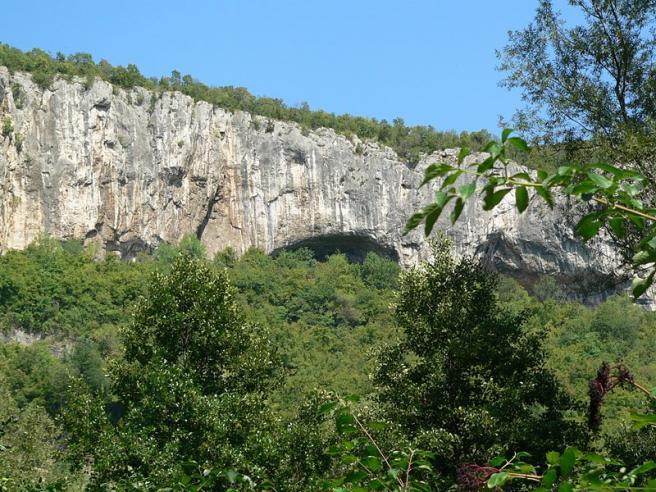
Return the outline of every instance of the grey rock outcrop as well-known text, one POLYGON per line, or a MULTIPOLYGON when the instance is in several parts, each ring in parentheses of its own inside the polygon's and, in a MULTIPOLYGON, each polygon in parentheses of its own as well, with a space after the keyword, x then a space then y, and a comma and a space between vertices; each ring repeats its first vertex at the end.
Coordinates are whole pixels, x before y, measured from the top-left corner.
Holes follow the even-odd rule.
MULTIPOLYGON (((327 129, 306 132, 294 123, 274 121, 240 112, 232 113, 178 93, 153 94, 139 87, 126 92, 98 79, 89 89, 82 81, 56 80, 48 91, 35 86, 28 74, 12 74, 0 66, 0 123, 8 120, 13 128, 0 135, 0 251, 23 248, 44 232, 61 239, 78 238, 128 258, 163 242, 176 242, 187 234, 197 234, 211 254, 230 246, 240 253, 253 246, 272 252, 305 244, 322 253, 337 249, 356 256, 373 249, 410 266, 430 252, 420 230, 404 237, 400 234, 408 217, 433 197, 431 188, 417 189, 424 166, 438 159, 455 159, 455 150, 426 157, 415 170, 407 167, 390 148, 345 137, 327 129)), ((473 201, 467 206, 460 221, 452 228, 446 216, 437 224, 453 238, 460 252, 480 255, 500 270, 529 281, 543 274, 554 274, 591 294, 601 294, 614 284, 619 263, 611 248, 601 240, 589 248, 575 239, 570 223, 537 202, 523 215, 517 215, 510 196, 492 213, 483 212, 473 201)))

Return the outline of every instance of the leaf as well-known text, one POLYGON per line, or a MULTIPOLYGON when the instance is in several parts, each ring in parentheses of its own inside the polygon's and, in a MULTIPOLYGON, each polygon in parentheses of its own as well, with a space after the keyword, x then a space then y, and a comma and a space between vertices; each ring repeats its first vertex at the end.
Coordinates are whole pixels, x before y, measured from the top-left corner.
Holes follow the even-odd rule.
POLYGON ((380 490, 386 487, 384 485, 380 480, 376 479, 373 479, 375 480, 371 480, 368 484, 369 489, 372 490, 380 490))
POLYGON ((403 233, 404 236, 408 234, 408 233, 416 228, 421 222, 425 216, 424 212, 420 211, 412 215, 408 220, 405 226, 403 233))
POLYGON ((655 262, 656 260, 656 253, 647 250, 643 250, 635 254, 632 259, 634 266, 638 266, 655 262))
POLYGON ((341 458, 341 461, 345 464, 351 464, 357 462, 358 458, 355 455, 349 454, 345 455, 344 454, 341 458))
POLYGON ((440 190, 436 192, 436 206, 440 208, 441 208, 448 202, 449 198, 449 197, 448 193, 440 190))
POLYGON ((526 187, 518 187, 515 191, 516 205, 519 213, 523 213, 528 206, 529 200, 529 196, 526 187))
POLYGON ((319 413, 326 413, 330 412, 337 407, 337 403, 335 402, 329 402, 322 405, 321 405, 319 409, 319 413))
POLYGON ((348 474, 345 478, 345 482, 349 483, 358 482, 362 480, 367 477, 367 473, 363 472, 365 471, 356 470, 348 474))
POLYGON ((599 174, 592 172, 588 172, 587 174, 590 180, 596 185, 600 188, 605 189, 612 187, 613 182, 605 177, 599 174))
POLYGON ((354 418, 351 414, 343 413, 336 417, 336 428, 339 433, 349 433, 354 431, 355 429, 353 426, 354 418))
POLYGON ((510 477, 508 472, 499 472, 499 473, 492 474, 487 483, 487 487, 491 489, 502 486, 508 481, 510 477))
POLYGON ((580 196, 586 194, 593 194, 599 190, 599 187, 594 183, 588 180, 585 180, 575 185, 571 188, 570 193, 576 196, 580 196))
POLYGON ((443 208, 437 205, 430 213, 426 215, 424 234, 426 237, 430 235, 435 223, 438 219, 442 212, 443 208))
POLYGON ((361 460, 362 464, 371 470, 375 472, 376 472, 382 469, 382 465, 381 460, 377 457, 373 456, 370 456, 366 457, 361 460))
POLYGON ((609 223, 613 232, 617 237, 621 239, 625 237, 624 218, 619 216, 609 218, 609 223))
POLYGON ((331 456, 336 456, 342 453, 342 449, 336 446, 331 446, 326 450, 326 454, 330 455, 331 456))
POLYGON ((607 464, 611 461, 609 459, 605 457, 598 454, 592 453, 587 453, 582 457, 586 460, 592 463, 599 464, 607 464))
POLYGON ((524 139, 517 137, 512 137, 507 139, 507 142, 512 145, 519 150, 523 152, 527 152, 530 150, 528 145, 524 139))
POLYGON ((458 194, 462 199, 464 201, 471 197, 476 190, 476 184, 477 183, 473 182, 460 186, 458 189, 458 194))
POLYGON ((649 240, 647 243, 648 246, 653 249, 656 250, 656 236, 655 236, 650 239, 649 240))
POLYGON ((560 166, 557 171, 557 174, 561 176, 571 176, 576 172, 576 168, 573 166, 560 166))
POLYGON ((576 459, 576 453, 574 448, 567 448, 563 453, 560 458, 560 465, 561 475, 565 477, 569 475, 573 469, 576 459))
POLYGON ((522 463, 524 464, 519 464, 513 467, 513 471, 525 474, 535 474, 536 472, 535 468, 534 466, 527 463, 522 463))
POLYGON ((384 422, 380 421, 371 421, 366 425, 370 428, 368 429, 379 431, 379 430, 383 430, 389 426, 384 422))
POLYGON ((463 146, 460 150, 458 156, 458 164, 460 165, 469 154, 470 156, 470 150, 467 146, 463 146))
POLYGON ((485 151, 483 152, 488 152, 493 156, 498 156, 500 152, 501 148, 498 142, 494 141, 489 141, 486 145, 483 150, 485 151))
POLYGON ((227 480, 231 483, 234 483, 236 479, 238 474, 236 471, 232 470, 227 470, 226 473, 226 477, 229 479, 227 480))
POLYGON ((552 174, 545 179, 542 183, 545 188, 551 188, 560 185, 566 185, 570 182, 572 178, 568 176, 564 176, 557 174, 552 174))
POLYGON ((576 227, 576 232, 582 237, 584 241, 587 241, 596 235, 601 227, 601 223, 598 219, 597 214, 593 213, 585 216, 580 220, 576 227))
POLYGON ((505 128, 502 130, 502 134, 501 139, 502 143, 505 143, 509 136, 513 131, 514 130, 509 128, 505 128))
POLYGON ((643 230, 645 226, 645 222, 643 218, 632 214, 629 214, 629 219, 639 228, 643 230))
POLYGON ((630 177, 642 177, 640 174, 634 171, 624 170, 615 166, 609 164, 603 163, 593 163, 585 167, 590 168, 596 168, 610 173, 617 177, 623 177, 621 178, 630 177))
POLYGON ((484 204, 483 209, 487 211, 491 210, 500 203, 500 202, 511 190, 511 188, 505 188, 500 190, 494 191, 489 191, 486 195, 484 199, 484 204))
POLYGON ((459 170, 452 173, 445 178, 441 185, 440 189, 444 189, 453 184, 454 184, 461 174, 462 174, 463 170, 459 170))
POLYGON ((543 187, 542 187, 537 186, 535 190, 540 197, 543 198, 550 208, 553 208, 554 204, 553 196, 549 190, 543 187))
POLYGON ((652 271, 648 277, 644 279, 637 277, 634 278, 632 284, 632 291, 634 298, 638 298, 642 296, 649 288, 652 285, 655 271, 652 271))
POLYGON ((479 173, 483 173, 491 169, 494 165, 497 159, 498 158, 494 156, 490 156, 481 163, 477 168, 477 172, 479 173))
POLYGON ((525 172, 521 172, 511 176, 511 179, 521 179, 527 182, 531 182, 532 181, 530 176, 525 172))
POLYGON ((634 197, 638 195, 642 189, 642 186, 634 185, 636 184, 623 183, 621 187, 627 194, 630 197, 634 197))
POLYGON ((361 399, 359 395, 355 394, 352 394, 345 397, 345 400, 353 402, 359 402, 361 399))
POLYGON ((630 474, 635 475, 641 475, 646 473, 656 468, 656 463, 652 461, 648 461, 637 468, 630 472, 630 474))
POLYGON ((569 492, 573 491, 573 488, 571 484, 567 483, 561 483, 558 488, 558 492, 569 492))
POLYGON ((464 207, 464 203, 463 199, 459 197, 456 201, 455 205, 451 213, 450 217, 452 224, 455 224, 462 212, 464 207))
POLYGON ((435 163, 430 165, 425 169, 424 174, 424 178, 420 185, 420 187, 431 181, 437 177, 445 174, 456 168, 448 164, 444 163, 435 163))
POLYGON ((555 469, 554 468, 550 468, 544 473, 541 485, 548 489, 552 488, 551 487, 555 482, 557 478, 557 474, 555 469))
POLYGON ((551 465, 556 465, 559 463, 560 457, 560 453, 555 451, 550 451, 546 453, 546 455, 547 463, 551 465))
POLYGON ((497 456, 489 461, 489 465, 493 467, 498 468, 504 464, 507 460, 504 456, 497 456))

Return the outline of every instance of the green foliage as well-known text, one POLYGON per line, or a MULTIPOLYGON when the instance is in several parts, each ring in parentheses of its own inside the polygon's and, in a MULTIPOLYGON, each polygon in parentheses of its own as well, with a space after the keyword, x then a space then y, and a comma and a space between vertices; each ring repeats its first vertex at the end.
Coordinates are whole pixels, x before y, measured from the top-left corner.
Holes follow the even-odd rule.
POLYGON ((52 413, 61 406, 62 398, 65 388, 68 372, 65 365, 51 353, 50 348, 46 343, 40 342, 25 347, 12 343, 5 343, 0 346, 0 376, 10 389, 12 398, 19 408, 23 408, 34 402, 47 409, 52 413))
POLYGON ((64 415, 74 456, 94 456, 93 483, 123 486, 132 482, 163 486, 169 484, 181 470, 181 465, 191 460, 222 467, 247 465, 254 460, 266 465, 262 458, 274 453, 275 443, 269 429, 273 424, 265 397, 277 378, 279 366, 265 330, 246 323, 235 300, 235 292, 228 282, 225 272, 215 272, 203 260, 181 253, 167 274, 155 273, 149 285, 149 297, 140 302, 130 325, 124 332, 125 357, 111 366, 111 390, 120 414, 118 425, 114 427, 100 400, 88 395, 79 382, 69 393, 71 401, 64 415))
MULTIPOLYGON (((487 131, 470 132, 438 131, 431 126, 420 126, 408 127, 401 118, 395 118, 391 124, 385 120, 347 115, 337 115, 320 110, 311 110, 306 103, 296 106, 288 106, 280 99, 253 96, 243 87, 210 87, 174 70, 169 77, 150 79, 142 75, 136 66, 131 64, 126 67, 110 65, 105 59, 96 64, 89 54, 81 53, 65 56, 52 57, 42 50, 36 49, 25 53, 6 44, 0 44, 0 65, 6 66, 11 72, 18 71, 30 72, 35 83, 43 87, 48 87, 56 76, 67 78, 77 76, 86 78, 86 85, 90 86, 94 78, 98 77, 124 89, 140 87, 155 91, 180 91, 196 100, 202 100, 232 111, 244 111, 271 119, 297 122, 303 129, 330 128, 344 135, 354 134, 363 139, 371 139, 393 148, 401 158, 412 164, 416 164, 422 154, 429 154, 437 150, 465 145, 477 150, 491 137, 487 131)), ((268 123, 265 132, 274 131, 268 123)))
MULTIPOLYGON (((399 266, 370 253, 361 264, 350 264, 343 255, 334 255, 319 263, 309 250, 286 251, 273 258, 255 249, 237 258, 233 250, 221 251, 210 263, 195 235, 176 246, 162 245, 151 259, 123 263, 112 257, 96 261, 80 242, 61 243, 44 238, 23 252, 11 252, 0 259, 0 306, 8 335, 25 326, 15 321, 32 308, 35 318, 49 303, 31 304, 41 298, 63 298, 62 309, 34 321, 32 332, 41 334, 40 326, 66 326, 61 320, 79 319, 67 329, 49 329, 50 337, 25 347, 14 343, 0 344, 0 374, 19 413, 30 407, 58 420, 57 447, 67 453, 51 455, 43 487, 63 482, 63 489, 90 480, 90 488, 103 484, 144 489, 165 485, 175 490, 191 490, 203 484, 210 488, 305 490, 376 487, 379 479, 393 489, 399 474, 384 474, 385 466, 364 476, 362 465, 375 463, 362 429, 352 434, 347 426, 332 427, 318 408, 335 396, 313 393, 313 388, 364 395, 362 403, 330 408, 330 412, 348 412, 361 422, 395 469, 419 456, 428 468, 410 478, 413 488, 428 480, 429 491, 449 488, 457 466, 467 459, 531 448, 534 457, 514 460, 536 464, 547 448, 562 449, 577 442, 553 436, 585 420, 566 396, 582 399, 600 362, 623 359, 647 385, 656 385, 656 367, 653 362, 655 318, 619 296, 591 309, 550 294, 536 300, 511 278, 495 280, 480 270, 467 281, 470 263, 446 259, 462 276, 433 264, 399 276, 399 266), (369 377, 378 362, 390 362, 385 368, 389 388, 369 377), (545 395, 563 402, 561 409, 531 404, 545 395), (277 351, 286 369, 282 381, 279 364, 265 362, 277 351), (131 304, 150 289, 131 318, 131 304), (452 398, 437 397, 449 381, 452 398), (389 357, 401 345, 405 356, 393 360, 389 357), (86 285, 92 296, 79 295, 79 283, 86 285), (428 412, 417 394, 428 393, 428 412), (92 461, 87 479, 80 465, 92 461), (561 388, 554 388, 549 371, 557 376, 561 388), (378 345, 399 339, 381 353, 378 345), (122 326, 126 346, 117 334, 122 326), (400 285, 397 297, 391 288, 400 285)), ((619 387, 604 401, 603 424, 594 444, 598 450, 610 450, 632 470, 653 457, 653 430, 630 430, 630 412, 649 413, 640 394, 619 387)), ((545 293, 556 283, 543 279, 545 293)))
POLYGON ((43 490, 48 484, 55 489, 57 484, 67 483, 72 485, 75 480, 61 460, 60 435, 61 431, 40 405, 35 400, 21 408, 15 401, 9 389, 10 383, 0 375, 0 490, 43 490))
POLYGON ((124 332, 125 362, 146 365, 156 360, 164 360, 178 365, 187 372, 187 378, 202 388, 203 393, 220 393, 236 391, 263 391, 268 387, 277 370, 276 358, 272 353, 265 329, 246 323, 236 302, 234 289, 230 285, 225 272, 211 270, 204 261, 183 253, 177 257, 170 272, 166 274, 156 273, 150 283, 149 296, 138 305, 133 321, 124 332))
MULTIPOLYGON (((576 25, 566 22, 551 0, 541 0, 533 21, 523 30, 510 32, 508 44, 497 55, 501 62, 500 69, 507 75, 502 85, 520 91, 526 106, 517 112, 513 121, 515 127, 538 144, 529 154, 519 156, 520 160, 531 167, 554 171, 562 164, 606 162, 617 163, 640 172, 652 188, 656 183, 656 138, 656 107, 653 96, 653 88, 656 81, 655 63, 652 55, 656 42, 656 3, 652 0, 625 0, 621 1, 579 0, 569 2, 576 25)), ((649 207, 654 207, 653 197, 648 194, 642 198, 649 207)), ((624 250, 632 247, 621 240, 617 242, 624 250)))
POLYGON ((628 242, 634 268, 640 274, 634 278, 633 293, 636 298, 642 296, 653 283, 656 269, 656 212, 645 204, 650 198, 650 190, 645 177, 638 172, 603 163, 595 163, 584 165, 573 164, 561 166, 553 174, 541 169, 532 175, 523 171, 510 175, 509 149, 524 151, 528 149, 526 142, 518 137, 509 137, 513 130, 503 130, 501 142, 490 141, 485 149, 489 156, 483 161, 464 164, 470 149, 462 149, 456 166, 446 163, 436 163, 426 167, 422 186, 438 178, 442 180, 434 202, 411 216, 406 225, 405 234, 425 221, 425 234, 430 235, 434 225, 451 200, 455 203, 451 217, 453 224, 457 221, 466 201, 477 191, 482 198, 483 210, 492 210, 511 192, 515 191, 515 204, 520 214, 526 210, 526 194, 532 189, 534 196, 545 201, 550 207, 554 206, 554 194, 571 197, 583 204, 591 203, 595 207, 586 211, 577 224, 576 231, 585 242, 598 235, 604 226, 617 238, 628 242), (463 174, 473 178, 473 189, 467 188, 471 183, 458 187, 454 184, 463 174))
POLYGON ((581 24, 571 27, 567 26, 551 0, 541 0, 533 22, 525 30, 510 32, 508 45, 497 54, 501 61, 500 69, 508 74, 503 85, 520 89, 528 107, 517 114, 515 119, 519 129, 533 133, 548 141, 564 140, 585 145, 582 139, 600 137, 619 143, 630 131, 642 127, 656 116, 651 89, 656 81, 652 53, 656 40, 653 29, 656 21, 656 4, 651 0, 626 0, 621 2, 590 0, 570 2, 581 15, 581 24))
MULTIPOLYGON (((510 459, 499 457, 494 461, 500 464, 500 468, 488 467, 486 472, 491 474, 487 480, 487 489, 503 490, 513 482, 522 481, 528 481, 536 486, 533 490, 540 491, 556 490, 565 491, 653 490, 656 486, 656 480, 647 478, 654 475, 653 471, 656 467, 656 463, 651 461, 629 470, 621 462, 593 453, 584 453, 575 448, 568 447, 561 453, 555 451, 547 453, 547 465, 543 474, 538 474, 533 466, 523 462, 516 455, 510 459)), ((485 485, 485 479, 481 485, 485 485)))
POLYGON ((407 492, 435 490, 436 477, 432 463, 436 457, 433 453, 409 447, 403 449, 383 450, 380 437, 389 426, 383 421, 367 421, 352 405, 359 400, 358 396, 351 396, 344 400, 326 403, 320 408, 320 412, 329 414, 333 417, 339 440, 327 450, 327 454, 340 463, 336 471, 340 477, 324 481, 323 488, 334 491, 355 490, 367 491, 390 490, 407 492))
POLYGON ((214 264, 229 266, 228 274, 239 291, 241 300, 250 319, 261 325, 268 325, 290 371, 282 388, 274 394, 274 400, 286 414, 304 401, 308 392, 316 388, 344 394, 356 392, 365 396, 372 390, 368 374, 374 368, 370 350, 381 341, 393 337, 396 332, 388 305, 392 300, 391 288, 396 282, 399 266, 373 254, 369 254, 362 265, 350 264, 344 255, 333 255, 324 262, 315 261, 310 250, 302 249, 292 252, 283 252, 274 259, 258 250, 250 250, 237 260, 229 251, 216 256, 214 264))
POLYGON ((11 251, 0 257, 0 327, 4 331, 20 330, 45 334, 57 334, 78 335, 88 333, 105 325, 121 326, 127 322, 129 314, 127 310, 143 292, 143 276, 150 266, 145 263, 128 264, 110 256, 103 261, 98 262, 80 248, 78 243, 61 243, 43 236, 23 252, 11 251))
POLYGON ((365 258, 360 270, 362 278, 366 285, 380 289, 395 289, 398 284, 398 279, 400 272, 399 266, 395 263, 385 259, 370 251, 365 258))
POLYGON ((14 129, 12 121, 9 117, 5 117, 3 121, 2 129, 2 133, 3 137, 7 137, 11 135, 13 133, 14 129))
POLYGON ((433 452, 444 460, 439 466, 442 471, 452 473, 456 464, 470 461, 479 462, 488 460, 496 453, 518 448, 541 454, 552 446, 575 441, 581 437, 578 426, 567 419, 567 412, 577 408, 559 387, 551 372, 544 367, 545 357, 541 333, 530 332, 524 325, 526 314, 506 310, 499 305, 495 293, 496 277, 471 260, 453 258, 447 242, 443 242, 430 262, 406 273, 402 278, 395 317, 403 330, 403 338, 381 353, 374 381, 379 389, 378 397, 383 414, 398 424, 416 446, 433 452))

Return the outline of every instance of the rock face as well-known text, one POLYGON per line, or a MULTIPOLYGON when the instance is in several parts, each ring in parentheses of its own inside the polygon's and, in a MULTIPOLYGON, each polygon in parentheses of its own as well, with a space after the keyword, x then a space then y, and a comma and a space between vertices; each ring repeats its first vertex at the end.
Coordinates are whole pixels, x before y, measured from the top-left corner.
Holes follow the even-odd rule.
MULTIPOLYGON (((230 246, 240 253, 253 246, 274 253, 283 248, 307 246, 322 254, 338 249, 357 258, 372 250, 387 255, 408 267, 429 254, 430 248, 419 230, 403 238, 401 232, 408 216, 431 200, 433 189, 417 189, 424 166, 438 159, 454 160, 455 150, 427 157, 413 171, 388 148, 339 135, 331 130, 303 131, 298 125, 224 110, 177 93, 154 94, 139 88, 126 91, 99 80, 87 89, 82 81, 56 80, 48 91, 38 88, 27 74, 12 74, 0 66, 0 171, 0 251, 23 248, 44 232, 61 239, 80 238, 127 258, 164 242, 178 242, 185 234, 197 234, 211 254, 230 246)), ((501 271, 511 273, 528 282, 542 274, 554 274, 592 295, 610 289, 618 262, 611 249, 601 241, 589 249, 574 238, 570 224, 536 201, 522 217, 516 213, 512 197, 508 197, 492 214, 481 211, 472 201, 454 228, 445 216, 437 225, 453 238, 459 252, 480 255, 501 271)))

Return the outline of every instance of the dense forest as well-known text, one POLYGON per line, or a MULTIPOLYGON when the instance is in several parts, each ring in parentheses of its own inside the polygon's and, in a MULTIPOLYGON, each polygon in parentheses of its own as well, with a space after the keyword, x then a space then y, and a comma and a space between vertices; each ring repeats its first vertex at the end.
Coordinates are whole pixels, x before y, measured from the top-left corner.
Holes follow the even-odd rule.
POLYGON ((174 70, 170 76, 148 78, 141 74, 138 68, 133 63, 126 66, 113 66, 105 60, 96 63, 89 53, 77 53, 66 56, 60 52, 53 56, 40 49, 34 49, 28 52, 0 43, 0 66, 6 66, 11 72, 20 71, 31 73, 33 81, 44 89, 50 87, 56 76, 70 81, 73 77, 81 78, 86 87, 91 87, 97 77, 113 84, 116 88, 129 89, 139 86, 158 93, 166 91, 179 91, 198 101, 205 101, 231 111, 243 111, 273 119, 296 122, 305 129, 330 128, 347 136, 355 135, 364 140, 372 140, 393 148, 401 158, 412 165, 417 163, 421 156, 441 149, 466 146, 479 151, 492 136, 485 130, 471 132, 439 131, 430 126, 406 126, 403 118, 395 118, 391 124, 386 120, 348 115, 337 115, 321 110, 311 110, 308 104, 304 103, 297 107, 286 105, 281 99, 253 96, 247 89, 240 87, 211 87, 196 80, 189 75, 183 75, 174 70))
POLYGON ((0 474, 7 490, 104 488, 143 490, 166 487, 188 491, 204 477, 210 489, 222 489, 233 479, 236 489, 253 487, 277 490, 302 490, 328 488, 348 471, 349 458, 340 455, 343 435, 323 410, 344 396, 358 394, 360 418, 386 424, 375 431, 381 446, 406 446, 432 450, 438 458, 429 475, 438 491, 454 484, 458 464, 485 460, 522 448, 540 456, 567 443, 610 451, 629 466, 643 462, 653 451, 652 432, 630 430, 628 412, 647 405, 640 393, 619 388, 605 404, 600 428, 594 433, 587 428, 587 385, 603 362, 622 361, 645 385, 655 385, 656 314, 635 307, 627 297, 614 297, 594 308, 565 300, 554 281, 546 276, 528 292, 513 279, 496 276, 472 260, 453 258, 446 242, 435 245, 435 258, 416 269, 401 273, 397 265, 370 252, 362 264, 352 264, 340 253, 318 262, 308 249, 282 253, 274 258, 254 249, 237 259, 229 249, 209 259, 197 239, 189 237, 176 247, 164 245, 153 254, 128 263, 109 256, 99 261, 77 241, 59 242, 45 236, 25 250, 0 257, 0 323, 8 341, 0 346, 0 390, 3 394, 0 474), (467 313, 456 322, 454 312, 467 313))

